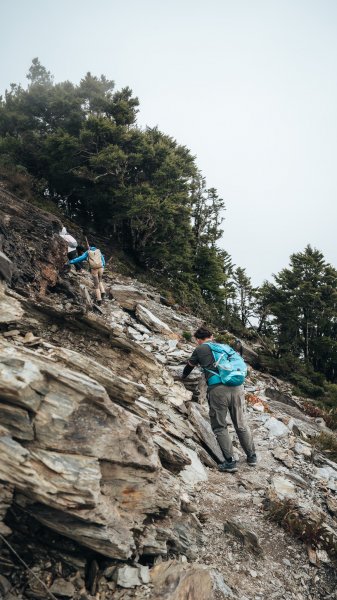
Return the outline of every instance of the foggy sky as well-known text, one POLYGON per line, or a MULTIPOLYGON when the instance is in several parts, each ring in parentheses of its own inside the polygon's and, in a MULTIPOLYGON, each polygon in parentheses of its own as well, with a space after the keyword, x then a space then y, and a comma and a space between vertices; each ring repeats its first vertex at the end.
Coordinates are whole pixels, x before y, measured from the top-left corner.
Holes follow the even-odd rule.
POLYGON ((34 57, 53 73, 56 82, 68 79, 77 84, 88 70, 98 76, 102 74, 115 81, 117 89, 128 85, 140 99, 139 125, 157 126, 191 150, 210 187, 216 187, 226 203, 224 233, 221 244, 232 256, 234 264, 244 267, 256 286, 288 264, 290 254, 302 250, 308 243, 322 251, 328 261, 337 267, 336 225, 337 157, 337 3, 332 0, 173 0, 166 2, 155 0, 95 0, 57 0, 12 0, 1 6, 1 38, 0 95, 12 82, 26 84, 25 76, 34 57))

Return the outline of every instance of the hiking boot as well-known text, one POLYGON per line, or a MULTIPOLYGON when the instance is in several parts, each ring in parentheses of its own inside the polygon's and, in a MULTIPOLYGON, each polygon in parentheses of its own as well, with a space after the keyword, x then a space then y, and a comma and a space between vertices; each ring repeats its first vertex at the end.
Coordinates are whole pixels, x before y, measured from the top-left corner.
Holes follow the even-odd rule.
POLYGON ((218 470, 221 472, 235 472, 238 470, 237 467, 237 461, 233 459, 229 460, 224 460, 226 461, 218 465, 218 470))
POLYGON ((247 457, 247 464, 250 466, 255 467, 257 463, 257 457, 255 453, 247 457))

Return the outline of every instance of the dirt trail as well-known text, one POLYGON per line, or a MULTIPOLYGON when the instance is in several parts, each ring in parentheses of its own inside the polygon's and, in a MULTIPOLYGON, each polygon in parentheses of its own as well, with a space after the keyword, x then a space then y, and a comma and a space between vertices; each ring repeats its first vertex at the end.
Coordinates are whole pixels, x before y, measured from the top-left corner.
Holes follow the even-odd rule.
POLYGON ((268 519, 264 504, 266 490, 273 475, 279 474, 285 475, 289 470, 274 459, 269 448, 270 443, 261 425, 261 417, 249 410, 249 421, 252 426, 259 460, 258 465, 254 468, 248 466, 241 452, 238 472, 231 474, 209 470, 209 480, 201 485, 199 491, 194 497, 204 523, 205 542, 198 559, 218 569, 227 583, 238 595, 242 600, 286 599, 309 600, 337 598, 336 583, 336 574, 331 566, 321 564, 319 568, 310 564, 306 547, 302 542, 297 541, 279 526, 268 519), (252 532, 256 537, 257 547, 245 544, 236 534, 224 532, 224 523, 229 520, 241 525, 244 532, 252 532))

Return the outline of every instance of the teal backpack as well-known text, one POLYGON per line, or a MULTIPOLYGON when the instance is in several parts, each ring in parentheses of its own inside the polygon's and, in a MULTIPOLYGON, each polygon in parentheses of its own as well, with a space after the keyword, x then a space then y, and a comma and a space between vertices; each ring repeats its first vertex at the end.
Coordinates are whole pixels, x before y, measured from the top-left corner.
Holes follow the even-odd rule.
POLYGON ((213 374, 208 380, 206 384, 211 385, 221 383, 227 386, 238 386, 244 383, 245 378, 247 374, 247 367, 244 361, 240 355, 228 345, 224 344, 220 344, 213 342, 206 342, 212 352, 214 360, 214 367, 215 371, 208 369, 204 369, 213 374))

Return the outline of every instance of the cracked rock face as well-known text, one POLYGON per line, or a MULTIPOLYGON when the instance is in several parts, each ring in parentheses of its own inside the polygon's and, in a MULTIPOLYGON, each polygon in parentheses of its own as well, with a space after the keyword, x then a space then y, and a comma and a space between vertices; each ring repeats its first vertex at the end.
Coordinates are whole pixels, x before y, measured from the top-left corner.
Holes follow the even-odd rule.
MULTIPOLYGON (((199 443, 200 435, 182 415, 187 414, 186 404, 192 396, 147 350, 130 338, 122 325, 97 318, 93 313, 72 312, 71 328, 76 330, 71 335, 62 320, 68 316, 63 306, 41 301, 41 286, 36 285, 39 301, 30 300, 10 290, 0 281, 0 310, 2 327, 6 328, 0 342, 0 449, 1 453, 0 478, 4 483, 0 497, 0 517, 5 518, 8 507, 13 503, 48 528, 102 555, 118 560, 128 560, 136 556, 165 556, 172 551, 192 557, 202 537, 199 520, 188 511, 184 512, 186 487, 208 477, 200 458, 208 454, 199 443), (71 348, 44 342, 43 332, 48 331, 61 335, 61 341, 72 339, 71 348), (91 352, 76 351, 79 332, 85 331, 91 352), (39 328, 38 336, 29 331, 32 325, 39 328), (95 335, 101 343, 92 341, 95 335)), ((156 345, 169 353, 176 348, 177 340, 162 340, 157 332, 156 345)), ((170 331, 160 319, 144 309, 152 327, 170 331)), ((134 331, 147 336, 152 332, 136 321, 134 331)), ((9 528, 1 521, 1 533, 9 534, 9 528)), ((21 209, 16 207, 18 214, 15 226, 20 227, 21 209)), ((44 268, 40 266, 40 281, 46 281, 44 268)), ((125 323, 129 324, 131 318, 125 313, 125 323)), ((14 218, 14 208, 6 220, 14 218)), ((43 223, 47 234, 49 224, 43 223)))
MULTIPOLYGON (((101 384, 82 373, 66 368, 57 362, 47 362, 24 351, 18 351, 4 344, 1 348, 0 376, 2 384, 0 407, 4 426, 1 431, 0 444, 1 451, 0 478, 15 487, 15 491, 25 498, 25 508, 38 520, 55 530, 105 555, 120 559, 130 558, 135 551, 141 554, 146 547, 146 553, 167 552, 167 543, 173 546, 182 544, 179 531, 168 515, 171 510, 180 511, 181 481, 160 463, 160 455, 166 451, 166 466, 170 467, 171 459, 177 473, 193 462, 186 451, 172 439, 165 442, 164 431, 159 443, 145 419, 134 414, 114 402, 101 384), (161 526, 148 526, 147 521, 151 514, 161 526), (174 451, 179 459, 170 458, 170 447, 174 451), (135 530, 142 533, 142 539, 134 534, 135 530)), ((191 535, 191 546, 199 524, 191 521, 182 535, 191 535)))
MULTIPOLYGON (((48 285, 55 285, 57 280, 59 271, 67 260, 67 245, 58 235, 62 227, 60 220, 55 216, 40 210, 29 203, 23 201, 19 201, 11 194, 0 188, 0 233, 3 237, 3 245, 2 249, 5 254, 12 262, 11 270, 6 266, 6 280, 11 274, 13 284, 19 286, 27 286, 32 290, 44 294, 48 285)), ((0 270, 4 270, 4 262, 0 258, 0 270)))

